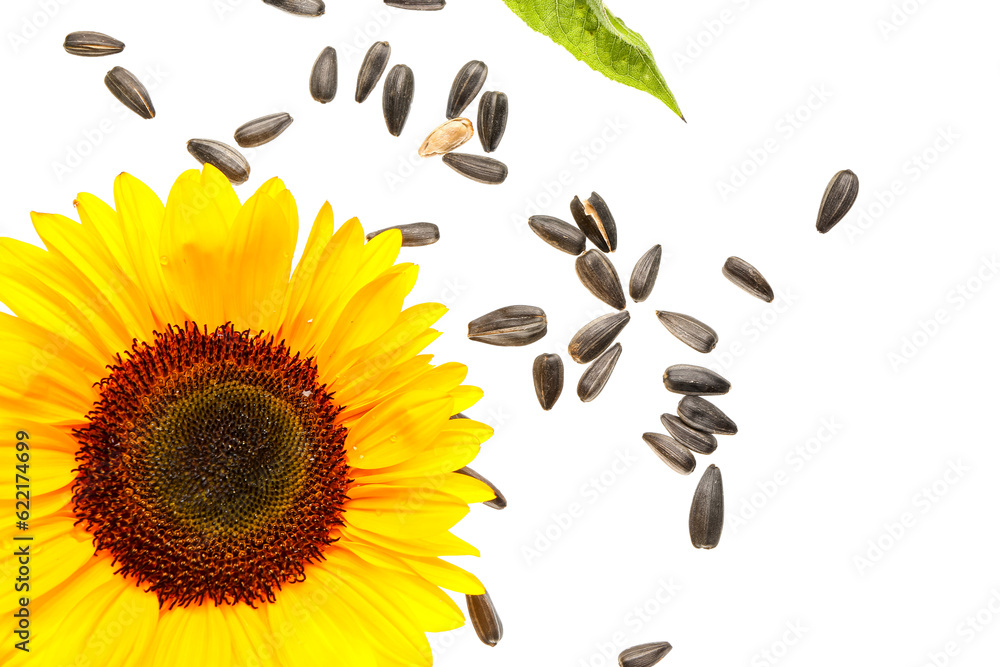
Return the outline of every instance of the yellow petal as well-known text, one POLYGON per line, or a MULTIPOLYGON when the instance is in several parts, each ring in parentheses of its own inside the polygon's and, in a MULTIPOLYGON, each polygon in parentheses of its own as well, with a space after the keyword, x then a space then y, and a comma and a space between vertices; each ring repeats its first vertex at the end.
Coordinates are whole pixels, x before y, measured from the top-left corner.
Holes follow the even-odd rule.
POLYGON ((227 317, 240 329, 275 331, 283 308, 297 235, 297 218, 286 217, 294 212, 294 204, 286 194, 280 203, 275 196, 285 191, 279 179, 271 179, 245 203, 233 225, 226 251, 227 255, 223 264, 229 273, 227 317))
POLYGON ((365 530, 403 537, 419 537, 439 533, 451 528, 469 512, 469 507, 455 496, 430 489, 411 491, 378 485, 364 485, 351 490, 352 497, 344 504, 344 522, 365 530))
POLYGON ((228 626, 220 608, 211 603, 176 608, 162 612, 156 630, 156 639, 143 659, 143 663, 156 667, 174 667, 180 665, 208 665, 227 667, 231 666, 232 648, 228 626))
POLYGON ((336 592, 307 578, 306 583, 286 586, 279 592, 276 603, 267 604, 266 609, 271 626, 282 629, 282 642, 278 649, 283 660, 278 664, 299 665, 328 665, 338 667, 376 667, 375 657, 369 644, 365 642, 357 626, 362 621, 355 621, 350 610, 345 610, 336 592))
POLYGON ((334 219, 331 205, 327 202, 321 208, 313 224, 302 255, 293 273, 288 290, 283 317, 284 322, 294 321, 300 313, 314 277, 319 268, 321 260, 333 233, 334 219))
POLYGON ((429 445, 449 420, 452 403, 450 399, 431 392, 412 392, 385 401, 348 426, 348 433, 345 445, 349 465, 360 468, 379 468, 397 464, 413 456, 429 445))
POLYGON ((114 189, 115 205, 118 217, 118 227, 121 234, 124 251, 128 255, 131 274, 147 296, 147 301, 153 306, 157 321, 163 324, 183 321, 183 314, 165 289, 161 269, 161 256, 159 245, 165 207, 152 190, 142 182, 128 174, 123 173, 116 178, 114 189))
POLYGON ((412 555, 428 557, 439 556, 457 556, 461 555, 480 556, 479 550, 467 542, 446 531, 417 538, 397 539, 391 536, 369 531, 348 525, 341 528, 346 540, 354 542, 359 541, 403 555, 412 555))
POLYGON ((121 317, 127 329, 127 335, 138 337, 148 335, 156 326, 149 306, 141 290, 121 266, 93 227, 88 227, 60 215, 32 213, 32 220, 39 236, 51 253, 64 263, 75 268, 81 279, 91 285, 106 300, 93 305, 102 309, 106 307, 121 317))

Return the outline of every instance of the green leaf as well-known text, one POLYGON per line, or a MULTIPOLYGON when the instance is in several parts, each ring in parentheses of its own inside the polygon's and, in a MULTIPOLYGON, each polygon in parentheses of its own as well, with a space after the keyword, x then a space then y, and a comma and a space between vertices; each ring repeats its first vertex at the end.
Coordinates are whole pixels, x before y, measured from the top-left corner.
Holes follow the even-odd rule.
POLYGON ((603 0, 504 0, 510 9, 535 30, 548 36, 590 67, 611 79, 649 93, 662 101, 680 117, 684 118, 656 63, 650 48, 639 34, 630 29, 604 6, 603 0))

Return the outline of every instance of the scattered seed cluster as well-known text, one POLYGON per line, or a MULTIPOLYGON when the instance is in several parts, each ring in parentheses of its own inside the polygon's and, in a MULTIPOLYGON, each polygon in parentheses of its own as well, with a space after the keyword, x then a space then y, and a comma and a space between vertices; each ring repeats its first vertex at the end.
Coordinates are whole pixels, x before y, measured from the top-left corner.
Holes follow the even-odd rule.
MULTIPOLYGON (((474 135, 472 120, 459 117, 480 93, 489 70, 483 61, 473 60, 464 65, 455 77, 446 105, 446 122, 431 132, 418 151, 421 157, 442 156, 442 161, 456 172, 474 181, 486 184, 500 184, 506 180, 508 169, 504 162, 482 155, 453 153, 474 135)), ((383 114, 388 131, 397 138, 402 133, 411 109, 415 87, 414 72, 406 64, 397 64, 388 71, 383 88, 383 114)), ((245 183, 250 177, 250 164, 238 150, 220 141, 211 139, 191 139, 187 145, 189 153, 201 163, 216 166, 234 185, 245 183)), ((505 132, 509 104, 506 94, 496 91, 483 93, 477 117, 482 147, 487 154, 496 151, 505 132)), ((106 74, 105 83, 111 93, 125 106, 145 119, 155 118, 155 110, 148 91, 133 73, 116 66, 106 74)), ((333 102, 337 95, 339 78, 337 51, 328 45, 321 51, 313 65, 309 79, 309 91, 313 99, 322 104, 333 102)), ((272 141, 287 129, 294 119, 287 113, 277 113, 252 120, 240 126, 233 135, 239 147, 256 147, 272 141)), ((366 54, 359 71, 355 95, 356 102, 364 103, 381 79, 392 53, 388 42, 375 42, 366 54)), ((125 44, 100 32, 82 31, 68 34, 63 47, 69 54, 87 57, 103 56, 123 52, 125 44)), ((262 0, 267 4, 297 16, 318 17, 326 13, 323 0, 262 0)), ((410 0, 386 0, 387 5, 414 10, 438 10, 444 8, 444 1, 410 0)), ((436 242, 438 236, 421 229, 413 239, 404 235, 404 244, 421 245, 436 242)))
MULTIPOLYGON (((551 216, 537 215, 528 220, 532 230, 548 244, 575 257, 578 279, 594 296, 619 311, 598 318, 581 328, 569 343, 568 353, 575 362, 589 365, 578 382, 577 394, 584 403, 596 399, 608 382, 623 349, 614 341, 630 321, 622 283, 607 254, 617 250, 617 225, 605 200, 595 192, 586 202, 574 197, 570 207, 576 226, 551 216), (597 249, 586 250, 588 239, 597 249)), ((709 369, 692 365, 674 365, 667 368, 662 379, 667 390, 683 395, 675 414, 663 414, 660 421, 669 435, 647 432, 642 437, 656 455, 672 469, 687 476, 697 467, 693 453, 709 455, 719 446, 713 434, 736 435, 737 424, 702 396, 727 394, 731 383, 709 369)), ((482 90, 488 71, 486 64, 473 59, 455 77, 446 106, 446 121, 429 134, 418 150, 420 157, 442 156, 442 161, 461 175, 484 184, 502 184, 509 173, 505 164, 490 157, 453 152, 474 136, 472 121, 460 116, 482 90)), ((496 310, 470 322, 468 338, 496 346, 524 346, 538 341, 547 334, 547 317, 541 308, 517 304, 496 310)), ((719 544, 724 520, 723 484, 719 467, 710 464, 697 486, 690 510, 689 531, 693 546, 710 550, 719 544)), ((389 70, 383 89, 383 114, 389 133, 399 137, 409 115, 415 87, 413 71, 403 63, 389 70)), ((818 232, 825 234, 847 215, 859 192, 859 178, 848 169, 836 173, 824 192, 816 222, 818 232)), ((248 181, 250 166, 239 151, 217 140, 191 139, 187 149, 200 163, 216 165, 235 185, 248 181)), ((505 131, 509 100, 503 92, 483 93, 476 118, 483 152, 496 152, 505 131)), ((687 314, 657 310, 657 318, 674 337, 700 353, 709 353, 720 340, 712 327, 687 314)), ((148 91, 130 71, 118 66, 108 72, 104 82, 115 98, 144 119, 156 117, 148 91)), ((565 371, 560 355, 541 354, 534 360, 532 372, 536 396, 543 410, 551 410, 562 393, 565 371)), ((233 138, 240 147, 258 147, 276 138, 294 121, 288 113, 277 113, 247 122, 236 130, 233 138)), ((495 647, 503 635, 502 625, 488 593, 466 596, 470 619, 482 643, 495 647)), ((324 104, 334 101, 338 86, 337 52, 326 46, 315 61, 309 81, 311 97, 324 104)), ((392 54, 388 42, 375 42, 367 52, 358 74, 355 101, 362 104, 376 87, 392 54)), ((774 300, 773 290, 760 272, 745 260, 731 256, 722 267, 725 278, 766 303, 774 300)), ((68 53, 86 58, 122 53, 126 45, 103 33, 85 31, 68 34, 63 47, 68 53)), ((628 293, 635 303, 643 303, 653 292, 661 260, 661 245, 650 248, 633 267, 628 293)), ((634 646, 619 654, 619 667, 646 667, 656 664, 673 649, 667 641, 634 646)), ((425 246, 439 241, 440 231, 433 223, 412 223, 370 232, 368 240, 389 229, 400 229, 404 246, 425 246)), ((317 17, 325 14, 324 0, 262 0, 266 4, 299 16, 317 17)), ((417 11, 441 10, 445 0, 383 0, 388 6, 417 11)), ((484 505, 503 510, 508 501, 490 481, 467 467, 457 471, 484 482, 496 495, 484 505)))
MULTIPOLYGON (((589 364, 578 381, 577 394, 582 402, 595 401, 609 381, 623 350, 615 341, 631 320, 622 283, 608 254, 617 251, 618 227, 608 204, 596 191, 585 201, 576 196, 569 206, 575 225, 551 216, 536 215, 529 220, 529 227, 547 244, 576 257, 575 268, 579 280, 590 293, 619 312, 603 315, 583 326, 571 339, 567 352, 577 364, 589 364), (588 239, 596 248, 586 249, 588 239)), ((667 367, 663 379, 666 390, 683 395, 676 414, 662 414, 661 421, 669 435, 648 432, 642 437, 656 455, 674 470, 687 476, 697 467, 694 454, 711 455, 719 446, 714 434, 736 434, 737 427, 722 411, 701 396, 727 394, 731 383, 705 367, 683 364, 667 367)), ((536 306, 518 305, 499 309, 469 322, 469 339, 500 346, 523 346, 537 341, 546 335, 546 314, 536 306)), ((723 508, 721 473, 712 465, 699 485, 692 504, 690 530, 693 545, 700 548, 715 548, 721 535, 723 508)), ((700 353, 709 353, 718 342, 718 335, 710 326, 687 314, 656 310, 657 318, 674 337, 700 353)), ((561 394, 565 371, 560 355, 546 352, 535 359, 532 370, 535 392, 542 409, 551 410, 561 394)), ((629 296, 639 304, 651 295, 657 279, 662 253, 660 244, 641 255, 629 279, 629 296)), ((773 291, 758 270, 743 260, 731 256, 722 268, 725 276, 741 288, 768 302, 773 299, 773 291)))

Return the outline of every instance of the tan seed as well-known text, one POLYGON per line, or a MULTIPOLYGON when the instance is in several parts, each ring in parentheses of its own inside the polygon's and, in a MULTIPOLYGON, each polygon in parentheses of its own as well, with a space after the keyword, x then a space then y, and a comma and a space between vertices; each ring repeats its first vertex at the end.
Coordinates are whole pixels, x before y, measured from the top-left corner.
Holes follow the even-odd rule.
POLYGON ((417 153, 422 157, 426 157, 447 154, 469 141, 473 135, 473 125, 470 119, 463 118, 458 118, 447 121, 433 130, 420 147, 417 153))

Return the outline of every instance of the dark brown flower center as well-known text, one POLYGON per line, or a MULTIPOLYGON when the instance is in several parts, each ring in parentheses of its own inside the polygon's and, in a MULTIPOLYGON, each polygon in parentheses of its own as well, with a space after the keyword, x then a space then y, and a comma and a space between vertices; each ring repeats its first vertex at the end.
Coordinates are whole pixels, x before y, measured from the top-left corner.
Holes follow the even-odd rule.
POLYGON ((225 326, 211 332, 189 325, 158 333, 153 344, 135 343, 100 383, 101 397, 88 416, 88 424, 75 432, 80 447, 74 493, 75 516, 93 535, 96 549, 113 557, 121 575, 134 577, 168 607, 213 601, 217 604, 272 602, 280 585, 304 579, 304 565, 320 559, 340 518, 348 480, 343 445, 346 431, 335 422, 339 408, 318 381, 314 362, 290 355, 286 345, 225 326))

